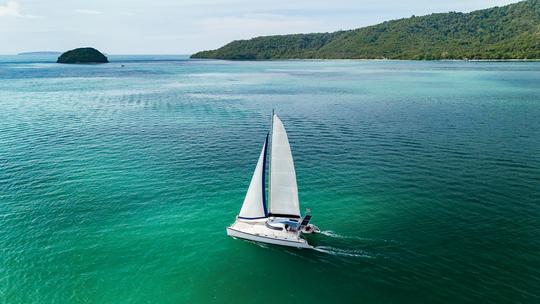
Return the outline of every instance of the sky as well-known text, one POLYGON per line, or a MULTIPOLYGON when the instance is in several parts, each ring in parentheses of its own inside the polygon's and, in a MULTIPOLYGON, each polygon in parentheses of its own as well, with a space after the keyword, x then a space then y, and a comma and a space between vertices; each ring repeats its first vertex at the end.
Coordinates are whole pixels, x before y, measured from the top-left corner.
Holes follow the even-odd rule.
POLYGON ((465 12, 517 2, 519 0, 455 0, 451 1, 421 0, 334 0, 330 1, 304 0, 149 0, 0 0, 0 54, 13 54, 29 51, 63 51, 78 47, 91 46, 109 54, 189 54, 202 50, 217 48, 233 40, 250 38, 263 35, 336 31, 356 28, 398 18, 423 15, 436 12, 460 11, 465 12))

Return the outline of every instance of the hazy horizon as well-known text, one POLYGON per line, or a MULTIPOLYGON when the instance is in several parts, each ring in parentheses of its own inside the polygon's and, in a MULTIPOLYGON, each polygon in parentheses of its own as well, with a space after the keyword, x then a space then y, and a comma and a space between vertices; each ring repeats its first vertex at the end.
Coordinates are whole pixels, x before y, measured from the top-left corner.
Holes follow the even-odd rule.
MULTIPOLYGON (((193 55, 190 53, 175 53, 177 54, 171 53, 113 53, 103 52, 105 55, 110 56, 188 56, 193 55)), ((20 55, 36 53, 60 53, 60 54, 65 52, 69 50, 67 49, 65 50, 34 50, 24 51, 16 53, 3 53, 5 54, 0 53, 0 55, 8 56, 15 55, 20 55)), ((93 47, 91 46, 81 46, 81 48, 88 47, 93 47)))
POLYGON ((465 12, 518 2, 514 0, 458 0, 451 3, 432 3, 426 0, 405 1, 397 4, 387 0, 337 0, 333 2, 300 0, 294 2, 282 0, 260 3, 254 3, 244 0, 222 1, 218 0, 184 1, 180 4, 173 0, 157 0, 153 2, 120 0, 113 3, 103 0, 97 0, 92 3, 79 0, 58 0, 48 4, 37 0, 0 0, 0 54, 13 55, 26 52, 53 51, 61 52, 78 47, 92 46, 109 55, 188 55, 201 50, 217 48, 231 41, 265 35, 274 35, 296 33, 327 32, 352 29, 375 24, 392 19, 453 11, 465 12))

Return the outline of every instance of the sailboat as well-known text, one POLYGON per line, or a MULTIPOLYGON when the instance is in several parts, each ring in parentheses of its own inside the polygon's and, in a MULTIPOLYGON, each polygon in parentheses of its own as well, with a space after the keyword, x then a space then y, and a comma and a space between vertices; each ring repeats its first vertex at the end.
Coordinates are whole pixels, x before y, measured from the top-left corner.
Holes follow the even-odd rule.
POLYGON ((265 243, 301 248, 314 248, 301 236, 305 234, 316 233, 320 231, 315 225, 310 224, 311 216, 308 209, 305 216, 301 217, 296 176, 292 154, 286 131, 282 122, 277 115, 272 114, 271 134, 267 134, 256 166, 241 209, 234 223, 227 228, 227 234, 232 237, 265 243), (270 144, 269 163, 270 163, 268 192, 269 192, 268 205, 266 195, 266 172, 267 152, 269 144, 269 136, 271 140, 270 144))

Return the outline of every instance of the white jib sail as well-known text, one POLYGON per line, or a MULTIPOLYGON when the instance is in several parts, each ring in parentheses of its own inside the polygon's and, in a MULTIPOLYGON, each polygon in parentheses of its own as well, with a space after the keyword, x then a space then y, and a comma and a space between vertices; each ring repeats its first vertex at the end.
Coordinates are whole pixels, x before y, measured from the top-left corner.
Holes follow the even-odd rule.
POLYGON ((266 217, 265 186, 264 178, 265 174, 265 165, 268 134, 264 144, 256 167, 247 192, 241 209, 239 214, 239 218, 246 219, 257 219, 266 217))
POLYGON ((270 195, 269 206, 270 216, 295 217, 300 217, 298 193, 295 170, 290 146, 286 132, 282 122, 276 114, 273 119, 270 172, 270 195))

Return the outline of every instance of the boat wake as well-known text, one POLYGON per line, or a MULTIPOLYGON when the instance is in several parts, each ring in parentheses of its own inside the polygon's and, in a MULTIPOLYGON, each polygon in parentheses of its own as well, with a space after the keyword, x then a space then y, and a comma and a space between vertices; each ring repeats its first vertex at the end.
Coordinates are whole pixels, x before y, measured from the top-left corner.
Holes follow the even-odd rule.
POLYGON ((390 240, 379 239, 375 239, 365 238, 357 236, 352 236, 342 235, 330 230, 325 230, 327 231, 321 231, 320 234, 333 238, 345 240, 355 240, 372 242, 391 243, 396 243, 396 241, 390 240))
POLYGON ((320 234, 327 237, 326 242, 320 238, 322 244, 318 245, 313 248, 316 251, 334 256, 353 258, 367 258, 371 259, 385 257, 381 252, 399 245, 398 241, 391 240, 366 238, 358 236, 343 235, 330 230, 320 231, 320 234))
POLYGON ((359 237, 351 236, 347 236, 341 235, 330 230, 325 230, 327 231, 321 231, 320 234, 331 237, 335 238, 346 239, 360 239, 359 237))
POLYGON ((259 247, 267 249, 271 247, 265 243, 258 242, 256 241, 246 240, 246 241, 255 245, 259 247))
POLYGON ((361 258, 375 258, 375 257, 362 250, 354 249, 344 249, 327 246, 317 246, 313 248, 316 251, 336 256, 354 257, 361 258))

